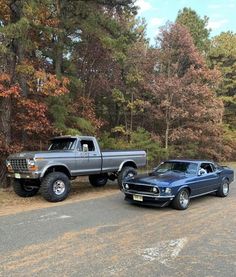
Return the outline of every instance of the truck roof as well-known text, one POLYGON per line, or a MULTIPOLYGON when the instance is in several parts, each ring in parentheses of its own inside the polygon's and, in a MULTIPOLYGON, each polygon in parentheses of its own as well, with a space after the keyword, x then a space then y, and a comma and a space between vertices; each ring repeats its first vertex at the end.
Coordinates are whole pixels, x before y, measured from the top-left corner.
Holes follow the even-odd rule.
POLYGON ((91 136, 80 136, 78 135, 74 136, 68 135, 64 135, 66 136, 59 136, 51 138, 50 140, 63 139, 91 139, 95 137, 91 136))

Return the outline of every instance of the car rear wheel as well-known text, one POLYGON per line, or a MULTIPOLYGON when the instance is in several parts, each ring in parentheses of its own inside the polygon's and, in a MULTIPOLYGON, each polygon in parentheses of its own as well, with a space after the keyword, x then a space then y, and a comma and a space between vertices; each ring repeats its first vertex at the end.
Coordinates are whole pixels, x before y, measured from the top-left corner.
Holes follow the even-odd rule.
POLYGON ((90 175, 89 178, 90 184, 95 187, 100 187, 105 186, 108 180, 108 175, 106 174, 100 174, 96 175, 90 175))
POLYGON ((222 197, 227 197, 229 193, 229 184, 228 180, 224 180, 220 186, 219 190, 217 192, 217 196, 222 197))
POLYGON ((138 174, 137 173, 137 172, 135 168, 131 167, 125 167, 119 172, 118 177, 118 184, 120 189, 122 189, 122 184, 125 179, 130 178, 138 174))
POLYGON ((174 199, 172 203, 172 207, 179 210, 183 210, 187 209, 190 203, 189 190, 187 189, 184 189, 180 190, 176 197, 174 199))
POLYGON ((14 179, 13 186, 14 191, 18 196, 23 197, 32 197, 37 194, 37 193, 39 190, 39 186, 37 185, 37 181, 28 180, 24 179, 14 179))
POLYGON ((41 188, 41 193, 45 200, 49 201, 50 202, 57 202, 62 201, 67 198, 68 195, 70 191, 70 181, 67 175, 61 172, 52 172, 45 176, 42 181, 41 188))

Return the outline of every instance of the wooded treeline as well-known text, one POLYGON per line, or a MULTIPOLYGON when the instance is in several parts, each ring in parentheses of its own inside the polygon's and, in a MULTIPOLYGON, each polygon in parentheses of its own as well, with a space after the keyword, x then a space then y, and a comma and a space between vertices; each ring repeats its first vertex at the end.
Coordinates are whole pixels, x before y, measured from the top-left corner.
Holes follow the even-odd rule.
MULTIPOLYGON (((167 22, 157 35, 155 47, 150 46, 145 34, 146 28, 145 21, 137 18, 137 8, 132 0, 18 0, 0 0, 0 149, 2 162, 10 152, 43 148, 50 137, 55 135, 76 134, 97 135, 104 148, 140 148, 148 150, 150 162, 155 163, 161 159, 169 157, 208 158, 219 160, 235 160, 236 132, 236 98, 235 94, 236 82, 236 34, 231 32, 223 33, 216 37, 210 39, 210 32, 207 28, 208 18, 200 18, 193 10, 186 8, 180 11, 174 23, 167 22)), ((4 176, 4 167, 2 163, 0 176, 4 176)))

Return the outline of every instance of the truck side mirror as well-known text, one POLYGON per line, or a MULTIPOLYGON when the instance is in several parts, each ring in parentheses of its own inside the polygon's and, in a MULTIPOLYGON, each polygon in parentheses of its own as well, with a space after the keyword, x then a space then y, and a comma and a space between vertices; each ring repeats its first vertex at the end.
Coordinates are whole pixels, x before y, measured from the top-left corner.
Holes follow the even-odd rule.
POLYGON ((83 144, 82 151, 83 149, 83 152, 87 153, 89 151, 88 146, 88 144, 83 144))

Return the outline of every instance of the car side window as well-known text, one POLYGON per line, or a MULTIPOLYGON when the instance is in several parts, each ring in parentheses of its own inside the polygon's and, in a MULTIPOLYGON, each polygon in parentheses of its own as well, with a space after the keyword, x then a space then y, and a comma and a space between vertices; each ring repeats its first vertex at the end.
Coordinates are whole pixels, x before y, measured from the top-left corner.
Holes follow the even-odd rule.
POLYGON ((216 171, 216 168, 214 164, 210 164, 211 168, 212 168, 212 172, 216 171))
POLYGON ((204 169, 208 175, 209 172, 210 173, 212 173, 214 171, 212 165, 208 163, 202 163, 200 167, 200 169, 204 169))
POLYGON ((95 147, 94 144, 92 140, 81 140, 79 147, 78 147, 81 152, 83 148, 83 145, 86 145, 84 144, 88 145, 88 150, 89 152, 94 151, 95 151, 95 147))

